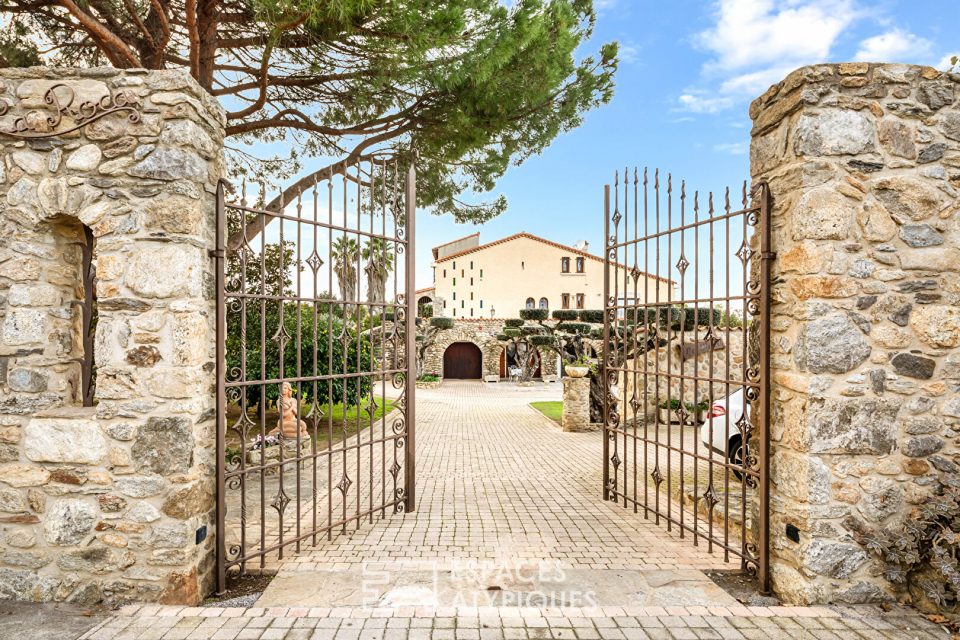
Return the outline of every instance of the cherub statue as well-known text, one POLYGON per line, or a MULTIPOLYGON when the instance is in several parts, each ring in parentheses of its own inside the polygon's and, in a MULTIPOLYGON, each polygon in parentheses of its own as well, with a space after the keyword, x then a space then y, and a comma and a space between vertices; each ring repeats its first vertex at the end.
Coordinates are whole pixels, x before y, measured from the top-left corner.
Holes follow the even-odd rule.
POLYGON ((305 438, 309 436, 305 421, 297 419, 298 404, 298 400, 293 397, 292 392, 292 385, 288 382, 282 382, 281 395, 277 402, 277 408, 281 415, 276 427, 267 435, 272 435, 281 433, 284 438, 295 439, 299 430, 300 438, 305 438))

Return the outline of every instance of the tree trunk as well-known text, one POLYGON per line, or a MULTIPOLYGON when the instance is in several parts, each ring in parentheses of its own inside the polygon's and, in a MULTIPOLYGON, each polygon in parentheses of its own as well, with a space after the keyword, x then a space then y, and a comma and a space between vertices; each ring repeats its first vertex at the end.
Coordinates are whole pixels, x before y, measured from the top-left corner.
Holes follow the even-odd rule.
POLYGON ((600 375, 596 375, 590 374, 590 403, 589 410, 591 423, 598 424, 603 424, 603 406, 605 389, 600 375))
POLYGON ((368 292, 367 297, 369 302, 374 303, 381 303, 385 302, 385 289, 387 273, 382 269, 380 265, 376 264, 371 260, 366 265, 364 269, 367 275, 368 287, 368 292))

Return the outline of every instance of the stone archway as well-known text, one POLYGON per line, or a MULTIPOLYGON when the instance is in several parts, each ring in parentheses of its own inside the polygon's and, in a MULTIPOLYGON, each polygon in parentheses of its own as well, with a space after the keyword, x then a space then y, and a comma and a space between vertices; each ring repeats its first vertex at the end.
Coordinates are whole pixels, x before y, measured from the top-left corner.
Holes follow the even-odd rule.
POLYGON ((482 379, 482 352, 473 342, 454 342, 444 352, 443 361, 444 377, 450 379, 482 379))
POLYGON ((438 337, 436 342, 428 351, 425 357, 424 370, 428 372, 434 372, 445 378, 443 356, 449 346, 458 342, 468 342, 476 346, 481 351, 481 378, 487 380, 498 380, 500 376, 500 368, 499 361, 502 348, 495 335, 502 327, 502 323, 495 321, 473 320, 455 320, 452 328, 441 333, 438 337))

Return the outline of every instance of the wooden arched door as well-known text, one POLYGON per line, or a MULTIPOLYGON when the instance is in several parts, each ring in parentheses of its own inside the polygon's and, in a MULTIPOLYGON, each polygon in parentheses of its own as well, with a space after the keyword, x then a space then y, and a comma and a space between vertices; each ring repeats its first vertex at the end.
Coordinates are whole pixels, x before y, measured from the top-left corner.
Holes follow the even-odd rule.
POLYGON ((458 342, 450 345, 444 352, 444 370, 443 375, 444 379, 480 379, 482 371, 482 354, 479 348, 475 344, 467 342, 458 342))

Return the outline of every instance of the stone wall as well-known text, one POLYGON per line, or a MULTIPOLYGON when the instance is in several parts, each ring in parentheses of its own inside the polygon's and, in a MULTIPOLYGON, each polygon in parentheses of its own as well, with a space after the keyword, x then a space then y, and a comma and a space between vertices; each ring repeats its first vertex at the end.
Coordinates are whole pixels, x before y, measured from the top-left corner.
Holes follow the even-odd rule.
POLYGON ((85 603, 143 600, 194 604, 208 588, 213 571, 215 267, 207 252, 214 247, 215 188, 223 173, 222 147, 224 118, 221 108, 185 73, 168 71, 33 68, 0 70, 0 100, 8 107, 0 120, 0 535, 0 598, 85 603), (82 407, 81 387, 83 275, 80 268, 86 228, 93 234, 96 277, 95 406, 82 407), (68 112, 54 127, 44 119, 55 113, 44 102, 45 93, 55 85, 56 103, 76 109, 82 101, 102 101, 107 107, 133 103, 140 118, 132 123, 127 110, 113 113, 72 131, 77 113, 68 112), (25 139, 7 133, 19 120, 21 129, 53 136, 25 139))
MULTIPOLYGON (((456 319, 453 327, 440 333, 434 345, 426 351, 424 361, 424 373, 436 373, 443 377, 443 359, 445 350, 452 344, 458 342, 468 342, 476 345, 480 348, 482 356, 482 374, 484 378, 488 376, 500 376, 500 359, 504 346, 495 338, 504 328, 503 320, 470 320, 456 319)), ((557 376, 557 358, 554 353, 543 351, 541 370, 542 376, 557 376)))
POLYGON ((790 602, 860 602, 887 598, 891 592, 876 560, 854 541, 851 530, 859 526, 894 525, 934 490, 943 474, 958 474, 960 418, 960 135, 960 78, 923 67, 857 63, 813 66, 796 70, 753 103, 752 175, 755 180, 769 180, 773 196, 773 273, 772 346, 771 523, 772 578, 775 591, 790 602), (784 530, 790 523, 800 530, 799 544, 788 539, 784 530))

